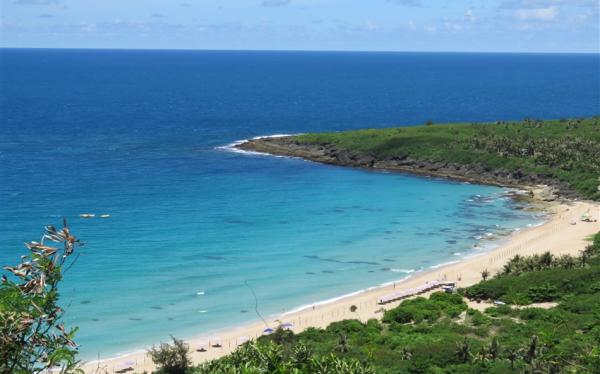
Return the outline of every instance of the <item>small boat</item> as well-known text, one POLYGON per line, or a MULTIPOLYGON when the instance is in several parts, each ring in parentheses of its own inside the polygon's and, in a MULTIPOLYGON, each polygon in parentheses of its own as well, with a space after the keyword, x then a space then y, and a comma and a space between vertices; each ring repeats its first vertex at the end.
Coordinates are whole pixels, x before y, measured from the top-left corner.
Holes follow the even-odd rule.
POLYGON ((103 218, 109 218, 110 216, 110 214, 102 214, 98 217, 103 218))
POLYGON ((95 214, 88 213, 85 213, 78 215, 82 218, 91 218, 95 217, 95 214))

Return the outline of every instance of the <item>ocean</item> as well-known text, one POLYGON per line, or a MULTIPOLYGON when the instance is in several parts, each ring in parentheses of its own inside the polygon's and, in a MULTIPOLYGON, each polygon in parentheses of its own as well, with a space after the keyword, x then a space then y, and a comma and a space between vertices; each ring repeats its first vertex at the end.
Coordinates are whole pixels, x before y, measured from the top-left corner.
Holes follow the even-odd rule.
POLYGON ((133 351, 174 336, 185 338, 256 320, 251 289, 256 293, 262 315, 272 315, 391 281, 484 251, 513 230, 541 222, 544 217, 524 209, 506 196, 507 189, 397 174, 327 166, 294 159, 236 153, 222 147, 235 141, 263 135, 399 126, 432 122, 516 120, 531 117, 544 119, 597 115, 600 111, 600 65, 598 55, 417 53, 52 50, 0 50, 0 264, 15 264, 26 251, 22 242, 39 239, 43 226, 68 218, 73 231, 86 243, 75 266, 67 273, 60 293, 68 325, 80 327, 77 337, 82 358, 89 359, 133 351), (95 213, 93 220, 78 217, 82 213, 95 213))

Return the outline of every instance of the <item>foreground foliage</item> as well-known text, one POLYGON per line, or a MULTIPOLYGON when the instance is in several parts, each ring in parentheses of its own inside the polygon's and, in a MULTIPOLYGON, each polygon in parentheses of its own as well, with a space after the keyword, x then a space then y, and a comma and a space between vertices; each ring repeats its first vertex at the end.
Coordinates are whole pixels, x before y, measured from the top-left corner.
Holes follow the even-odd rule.
POLYGON ((293 137, 300 142, 327 145, 335 145, 336 149, 347 150, 359 155, 366 155, 382 160, 403 160, 408 159, 460 166, 479 167, 481 172, 511 172, 517 179, 526 175, 532 175, 562 182, 585 198, 600 200, 600 116, 595 118, 551 121, 542 121, 529 119, 517 122, 499 122, 492 124, 452 124, 376 129, 330 133, 307 134, 293 137))
POLYGON ((75 357, 77 352, 73 337, 76 329, 67 330, 61 321, 63 311, 58 304, 59 293, 58 286, 65 271, 77 258, 72 256, 79 241, 72 235, 64 221, 64 228, 59 230, 52 226, 47 226, 40 242, 33 241, 25 244, 31 254, 22 257, 21 263, 14 267, 8 266, 3 268, 9 272, 9 276, 3 275, 0 287, 0 373, 23 374, 40 373, 52 368, 55 372, 70 373, 78 371, 75 357), (61 244, 61 248, 46 245, 45 240, 61 244))
POLYGON ((600 373, 600 232, 585 252, 586 261, 574 256, 575 266, 565 266, 548 255, 518 259, 539 264, 518 272, 504 272, 463 291, 465 295, 479 299, 504 299, 510 302, 516 300, 524 304, 535 300, 534 295, 544 288, 552 289, 550 299, 558 303, 556 307, 545 309, 533 307, 516 308, 506 305, 491 307, 482 312, 469 308, 462 297, 456 294, 434 293, 428 298, 420 297, 405 301, 399 306, 384 313, 383 321, 371 320, 365 323, 355 320, 347 320, 331 324, 325 329, 309 329, 299 334, 279 329, 275 333, 246 344, 229 356, 189 369, 190 373, 202 374, 209 373, 514 373, 600 373))
POLYGON ((191 362, 189 356, 189 346, 183 341, 172 337, 173 342, 172 344, 162 343, 158 346, 153 346, 148 352, 153 362, 159 369, 155 373, 176 374, 184 374, 189 367, 191 362))
MULTIPOLYGON (((232 354, 222 359, 209 362, 195 368, 190 372, 198 374, 242 373, 246 374, 271 373, 327 373, 350 374, 371 374, 376 373, 372 368, 355 359, 348 359, 336 356, 332 353, 325 355, 313 355, 309 348, 300 342, 292 347, 285 347, 272 341, 261 341, 256 343, 247 343, 232 354)), ((279 335, 286 334, 280 330, 279 335)))

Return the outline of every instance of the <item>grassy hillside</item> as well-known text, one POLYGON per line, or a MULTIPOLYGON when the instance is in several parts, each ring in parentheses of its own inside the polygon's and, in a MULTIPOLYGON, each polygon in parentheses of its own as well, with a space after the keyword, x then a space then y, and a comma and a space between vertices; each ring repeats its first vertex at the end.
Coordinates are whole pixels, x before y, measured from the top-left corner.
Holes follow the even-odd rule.
POLYGON ((405 301, 399 306, 385 312, 382 322, 371 320, 364 324, 354 319, 331 324, 325 329, 311 329, 299 334, 281 330, 254 343, 248 343, 229 356, 194 368, 190 371, 197 374, 212 373, 521 373, 600 373, 600 232, 594 242, 580 257, 554 257, 548 253, 541 256, 516 257, 495 277, 461 291, 465 296, 476 299, 516 301, 520 304, 528 304, 533 301, 553 301, 559 303, 549 310, 533 307, 516 308, 506 305, 488 308, 483 312, 469 308, 460 294, 433 293, 428 299, 421 297, 405 301))
POLYGON ((510 177, 518 179, 533 175, 532 180, 545 179, 561 182, 584 198, 600 200, 600 116, 588 119, 547 121, 527 120, 520 122, 501 122, 490 124, 447 124, 340 132, 307 134, 288 138, 300 144, 313 145, 339 151, 348 151, 354 159, 365 157, 376 160, 390 160, 401 164, 405 160, 430 162, 436 164, 435 168, 449 164, 474 168, 484 173, 491 171, 504 171, 512 173, 510 177))

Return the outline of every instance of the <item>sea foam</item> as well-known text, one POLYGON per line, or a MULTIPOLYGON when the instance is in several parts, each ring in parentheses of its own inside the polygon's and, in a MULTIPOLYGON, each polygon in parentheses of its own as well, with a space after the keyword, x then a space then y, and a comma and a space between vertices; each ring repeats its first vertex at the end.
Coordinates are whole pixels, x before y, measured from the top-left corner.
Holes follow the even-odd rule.
POLYGON ((249 155, 257 155, 279 157, 287 157, 292 158, 288 156, 274 155, 268 153, 262 152, 245 150, 238 147, 240 145, 248 142, 252 140, 256 140, 272 138, 279 138, 291 136, 302 135, 302 133, 298 133, 294 134, 275 134, 262 136, 258 136, 247 139, 237 140, 222 146, 215 147, 215 149, 220 150, 236 153, 244 154, 249 155))

